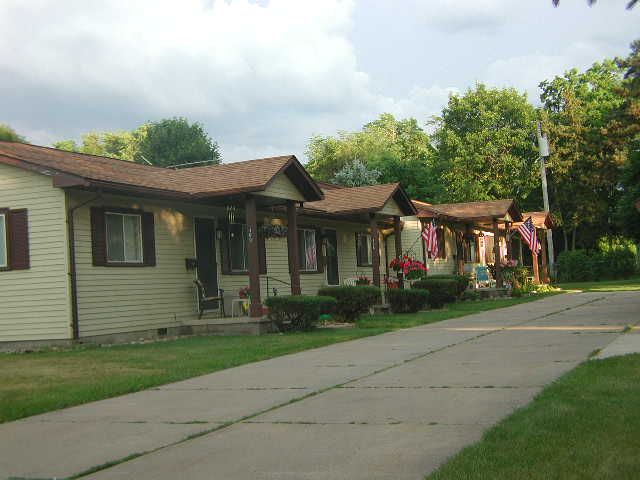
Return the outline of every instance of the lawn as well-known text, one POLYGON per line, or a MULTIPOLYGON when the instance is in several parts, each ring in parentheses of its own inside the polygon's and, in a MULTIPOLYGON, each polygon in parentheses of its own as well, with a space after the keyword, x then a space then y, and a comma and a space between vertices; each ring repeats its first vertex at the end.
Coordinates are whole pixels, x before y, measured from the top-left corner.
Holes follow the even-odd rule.
POLYGON ((640 291, 640 277, 624 280, 618 280, 595 282, 560 283, 554 286, 567 290, 578 290, 594 292, 619 291, 640 291))
POLYGON ((545 389, 535 400, 488 431, 480 442, 465 449, 427 478, 431 480, 485 480, 519 479, 538 480, 556 479, 571 480, 619 480, 639 478, 640 466, 640 373, 640 354, 587 361, 545 389))
POLYGON ((300 351, 387 332, 392 330, 426 324, 497 308, 505 307, 535 300, 541 297, 523 297, 451 304, 446 310, 414 314, 397 315, 363 316, 355 328, 319 329, 312 332, 255 336, 199 336, 141 344, 113 346, 82 346, 59 351, 52 350, 22 354, 0 354, 0 423, 40 413, 136 391, 240 365, 300 351))

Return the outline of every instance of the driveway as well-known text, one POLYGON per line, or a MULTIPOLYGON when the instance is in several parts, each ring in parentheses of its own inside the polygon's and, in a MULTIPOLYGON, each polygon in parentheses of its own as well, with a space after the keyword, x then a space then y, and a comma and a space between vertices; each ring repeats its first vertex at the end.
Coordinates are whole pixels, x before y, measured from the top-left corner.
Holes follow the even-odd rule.
POLYGON ((87 479, 265 479, 420 479, 461 448, 480 439, 486 429, 529 401, 549 383, 616 339, 625 325, 636 323, 640 306, 640 294, 635 292, 564 294, 534 302, 312 350, 234 368, 150 390, 41 415, 0 426, 0 478, 63 478, 103 466, 107 468, 88 475, 87 479), (111 466, 104 464, 134 457, 111 466))

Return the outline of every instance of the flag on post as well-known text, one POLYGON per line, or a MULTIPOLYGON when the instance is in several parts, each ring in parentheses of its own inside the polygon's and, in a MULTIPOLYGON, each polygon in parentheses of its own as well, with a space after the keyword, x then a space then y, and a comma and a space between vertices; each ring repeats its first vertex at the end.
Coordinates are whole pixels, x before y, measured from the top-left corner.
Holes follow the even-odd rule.
POLYGON ((519 227, 518 225, 518 230, 522 237, 528 244, 532 252, 536 254, 538 253, 541 247, 537 237, 537 233, 530 215, 519 227))
POLYGON ((422 236, 425 242, 426 251, 431 254, 432 258, 436 258, 438 254, 438 248, 437 229, 434 220, 422 231, 422 236))

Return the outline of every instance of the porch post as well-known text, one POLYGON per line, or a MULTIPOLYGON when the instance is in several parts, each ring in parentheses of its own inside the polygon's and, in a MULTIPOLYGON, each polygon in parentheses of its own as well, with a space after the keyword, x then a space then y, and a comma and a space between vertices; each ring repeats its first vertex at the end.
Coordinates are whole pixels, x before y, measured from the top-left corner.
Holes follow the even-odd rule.
POLYGON ((503 288, 503 283, 501 267, 500 248, 500 234, 499 230, 498 221, 496 217, 493 220, 494 246, 495 266, 496 288, 503 288))
POLYGON ((372 243, 372 260, 373 280, 373 284, 378 287, 381 287, 380 270, 380 262, 379 239, 379 232, 377 222, 374 213, 370 213, 370 223, 372 243))
MULTIPOLYGON (((401 233, 400 216, 394 216, 394 229, 395 251, 395 257, 397 258, 401 257, 402 253, 402 242, 401 233)), ((402 289, 404 288, 404 280, 402 272, 398 272, 399 288, 402 289)))
POLYGON ((549 283, 550 280, 548 270, 547 250, 546 239, 546 231, 543 229, 538 229, 538 236, 541 246, 542 273, 542 283, 549 283))
POLYGON ((297 215, 296 202, 292 200, 287 200, 287 205, 288 227, 287 234, 288 256, 290 274, 291 288, 292 295, 301 295, 298 240, 297 229, 297 215))
POLYGON ((248 235, 248 250, 249 272, 249 286, 251 299, 250 308, 250 317, 262 317, 262 307, 260 295, 260 289, 258 239, 256 203, 255 197, 250 195, 246 197, 245 203, 246 219, 248 235))
POLYGON ((505 237, 507 249, 507 257, 510 261, 511 260, 513 259, 512 250, 512 236, 510 233, 511 222, 505 222, 505 237))

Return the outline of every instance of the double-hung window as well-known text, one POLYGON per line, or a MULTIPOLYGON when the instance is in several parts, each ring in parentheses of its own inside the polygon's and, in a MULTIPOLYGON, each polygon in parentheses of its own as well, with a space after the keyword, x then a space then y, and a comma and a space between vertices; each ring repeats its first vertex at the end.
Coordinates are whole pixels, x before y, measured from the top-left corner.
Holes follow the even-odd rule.
POLYGON ((317 246, 316 243, 316 230, 312 229, 298 229, 297 233, 298 235, 298 245, 300 269, 301 271, 312 272, 318 271, 317 246))
POLYGON ((8 234, 7 217, 6 213, 0 213, 0 268, 8 268, 8 234))
POLYGON ((371 234, 367 233, 356 233, 356 246, 357 262, 357 266, 371 266, 373 262, 372 261, 372 241, 371 234))
POLYGON ((248 251, 248 229, 246 224, 234 223, 230 223, 228 231, 228 238, 230 267, 232 272, 245 272, 249 270, 248 251))
POLYGON ((142 222, 141 215, 137 214, 105 212, 106 228, 106 240, 107 262, 112 263, 143 263, 142 222))

